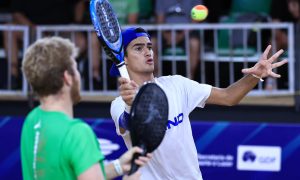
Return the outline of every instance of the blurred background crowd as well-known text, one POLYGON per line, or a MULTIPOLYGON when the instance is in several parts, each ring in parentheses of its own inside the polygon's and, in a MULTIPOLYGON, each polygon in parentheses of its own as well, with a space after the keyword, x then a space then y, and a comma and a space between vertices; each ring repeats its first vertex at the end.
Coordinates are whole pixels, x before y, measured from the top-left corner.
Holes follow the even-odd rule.
MULTIPOLYGON (((119 20, 121 26, 132 24, 146 25, 179 24, 228 23, 255 23, 259 22, 268 23, 276 22, 281 23, 286 22, 293 23, 295 28, 295 32, 297 32, 297 25, 300 19, 300 0, 189 0, 110 0, 119 20), (203 4, 208 8, 209 12, 207 19, 203 22, 193 22, 190 16, 190 11, 196 4, 203 4)), ((36 39, 35 31, 37 26, 42 25, 91 25, 91 21, 89 15, 89 0, 53 0, 49 1, 29 0, 0 0, 0 25, 25 25, 29 27, 30 37, 30 44, 36 39)), ((197 81, 201 82, 200 71, 201 53, 203 49, 213 48, 214 41, 212 32, 205 32, 204 36, 206 40, 205 44, 201 43, 201 36, 194 30, 190 30, 188 38, 188 45, 186 42, 186 37, 183 30, 176 30, 175 39, 170 31, 164 31, 158 41, 158 34, 154 31, 150 31, 156 61, 159 54, 159 45, 163 48, 161 54, 166 55, 174 53, 177 55, 189 53, 189 73, 187 76, 197 81), (189 52, 185 52, 185 46, 189 46, 189 52)), ((0 69, 0 89, 9 89, 14 90, 22 88, 22 78, 20 70, 20 66, 22 57, 19 54, 23 39, 23 33, 18 31, 10 32, 3 29, 0 33, 0 48, 1 52, 0 69)), ((89 42, 86 32, 76 32, 73 39, 80 50, 80 54, 77 61, 83 63, 88 60, 88 52, 91 47, 91 68, 82 68, 82 72, 84 77, 90 74, 92 81, 85 80, 84 87, 88 90, 92 85, 92 89, 99 90, 103 89, 103 67, 102 63, 103 53, 101 50, 101 46, 94 32, 89 42)), ((282 29, 276 29, 274 40, 276 44, 275 48, 287 50, 288 46, 288 38, 286 30, 282 29)), ((270 33, 266 32, 262 32, 262 48, 271 43, 270 33)), ((284 83, 277 85, 270 83, 265 83, 263 89, 271 90, 275 88, 285 87, 284 83)), ((164 73, 159 72, 159 68, 156 67, 156 74, 171 74, 170 67, 167 63, 163 70, 164 73)), ((238 39, 238 32, 236 32, 233 45, 238 44, 243 39, 238 39)), ((249 34, 248 45, 255 44, 255 38, 251 38, 251 34, 249 34)), ((297 39, 295 40, 296 47, 295 51, 296 57, 298 53, 297 39)), ((218 45, 226 47, 222 38, 218 45)), ((206 82, 210 83, 209 77, 206 82)), ((180 69, 181 65, 175 68, 180 69)))

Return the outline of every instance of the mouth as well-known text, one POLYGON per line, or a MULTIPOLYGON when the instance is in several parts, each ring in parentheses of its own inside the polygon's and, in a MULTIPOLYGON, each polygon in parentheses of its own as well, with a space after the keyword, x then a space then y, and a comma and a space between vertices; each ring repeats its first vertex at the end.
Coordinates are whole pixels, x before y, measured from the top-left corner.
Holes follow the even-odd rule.
POLYGON ((153 64, 154 62, 155 61, 151 58, 149 59, 147 59, 146 63, 149 64, 153 64))

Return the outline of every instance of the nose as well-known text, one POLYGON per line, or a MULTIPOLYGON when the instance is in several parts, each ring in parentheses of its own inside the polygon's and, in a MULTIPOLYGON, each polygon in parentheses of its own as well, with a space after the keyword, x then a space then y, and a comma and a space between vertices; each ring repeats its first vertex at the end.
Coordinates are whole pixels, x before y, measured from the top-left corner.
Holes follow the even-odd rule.
POLYGON ((145 56, 151 56, 151 50, 149 48, 145 48, 145 56))

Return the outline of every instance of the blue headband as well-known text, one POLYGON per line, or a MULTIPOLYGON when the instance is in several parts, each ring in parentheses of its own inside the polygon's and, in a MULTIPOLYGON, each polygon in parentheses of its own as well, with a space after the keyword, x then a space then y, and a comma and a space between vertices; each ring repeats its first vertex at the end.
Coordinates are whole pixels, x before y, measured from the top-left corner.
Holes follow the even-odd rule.
POLYGON ((129 28, 122 32, 123 44, 124 51, 126 51, 126 49, 129 43, 135 39, 139 37, 143 37, 142 36, 150 38, 149 34, 143 29, 141 28, 136 28, 132 27, 134 28, 129 28))
MULTIPOLYGON (((130 42, 139 37, 148 37, 150 40, 150 36, 143 28, 137 27, 139 28, 133 27, 127 29, 122 32, 123 46, 125 52, 130 42)), ((110 70, 110 75, 114 77, 119 76, 120 76, 119 70, 118 69, 115 64, 113 64, 110 70)))

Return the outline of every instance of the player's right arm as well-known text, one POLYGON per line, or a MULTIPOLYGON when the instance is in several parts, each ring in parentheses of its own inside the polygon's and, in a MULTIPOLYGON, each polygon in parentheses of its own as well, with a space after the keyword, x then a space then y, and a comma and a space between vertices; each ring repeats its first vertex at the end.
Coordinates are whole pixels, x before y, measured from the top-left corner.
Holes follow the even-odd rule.
POLYGON ((126 131, 129 118, 130 108, 133 102, 133 101, 138 89, 138 85, 133 81, 120 77, 119 80, 119 85, 120 83, 119 89, 121 97, 123 101, 119 99, 114 100, 111 105, 111 115, 114 121, 117 129, 118 134, 124 134, 126 131))

